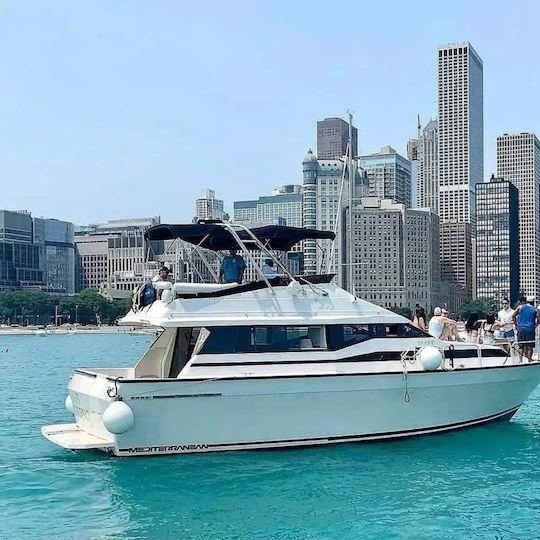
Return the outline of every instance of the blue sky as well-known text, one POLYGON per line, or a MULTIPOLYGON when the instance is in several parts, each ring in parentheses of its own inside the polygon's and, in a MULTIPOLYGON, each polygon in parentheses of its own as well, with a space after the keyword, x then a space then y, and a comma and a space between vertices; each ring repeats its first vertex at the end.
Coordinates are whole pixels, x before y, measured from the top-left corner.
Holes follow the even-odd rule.
POLYGON ((485 175, 493 172, 495 137, 502 132, 540 131, 540 85, 538 27, 540 4, 534 1, 452 2, 274 2, 90 1, 5 1, 0 4, 0 64, 3 69, 0 91, 0 134, 1 208, 32 210, 32 214, 69 220, 82 224, 114 218, 159 215, 167 222, 191 220, 195 199, 205 185, 214 189, 230 209, 234 200, 256 198, 285 183, 301 183, 301 161, 307 149, 315 145, 315 120, 330 116, 344 116, 349 107, 354 111, 362 153, 369 153, 388 143, 404 154, 407 139, 415 134, 417 112, 424 122, 436 114, 436 52, 438 44, 469 40, 484 61, 485 175))

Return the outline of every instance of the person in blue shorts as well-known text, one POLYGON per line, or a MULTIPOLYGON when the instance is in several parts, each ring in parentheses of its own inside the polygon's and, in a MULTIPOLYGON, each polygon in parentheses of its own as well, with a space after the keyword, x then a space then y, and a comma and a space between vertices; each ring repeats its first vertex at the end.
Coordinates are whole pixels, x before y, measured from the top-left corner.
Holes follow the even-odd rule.
POLYGON ((514 327, 513 320, 514 310, 510 307, 510 303, 508 297, 503 297, 501 304, 501 309, 498 313, 498 319, 499 323, 498 326, 499 336, 506 339, 510 340, 514 340, 514 327))
POLYGON ((536 328, 539 321, 538 311, 534 304, 536 299, 532 296, 525 298, 520 298, 521 303, 514 312, 513 319, 517 332, 517 338, 521 354, 530 360, 532 357, 533 348, 535 340, 536 328))
POLYGON ((231 249, 226 257, 221 262, 219 279, 221 283, 232 283, 236 282, 240 284, 242 283, 243 276, 246 266, 245 261, 242 256, 238 255, 236 249, 231 249))

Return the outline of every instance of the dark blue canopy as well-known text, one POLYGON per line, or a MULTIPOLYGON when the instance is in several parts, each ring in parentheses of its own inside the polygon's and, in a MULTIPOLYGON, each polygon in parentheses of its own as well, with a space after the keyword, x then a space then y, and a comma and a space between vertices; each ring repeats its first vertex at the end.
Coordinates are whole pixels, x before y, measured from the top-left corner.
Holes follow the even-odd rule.
MULTIPOLYGON (((146 239, 150 241, 159 240, 167 240, 179 238, 182 240, 201 247, 215 251, 238 249, 238 244, 230 231, 215 223, 198 223, 196 224, 167 224, 157 225, 148 229, 145 234, 146 239)), ((278 251, 289 251, 291 247, 302 240, 311 239, 328 239, 333 240, 335 236, 334 232, 294 227, 270 225, 250 229, 254 236, 268 249, 278 251)), ((249 241, 252 237, 244 230, 237 230, 238 235, 242 241, 249 241)), ((248 249, 259 249, 255 244, 247 243, 248 249)))

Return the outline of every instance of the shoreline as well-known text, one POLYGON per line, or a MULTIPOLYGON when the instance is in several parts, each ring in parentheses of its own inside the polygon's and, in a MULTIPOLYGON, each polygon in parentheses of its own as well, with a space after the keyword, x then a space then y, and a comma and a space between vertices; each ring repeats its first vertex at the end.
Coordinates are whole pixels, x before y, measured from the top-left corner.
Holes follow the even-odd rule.
POLYGON ((10 327, 0 328, 0 336, 33 335, 43 336, 52 335, 65 335, 88 334, 125 334, 148 335, 157 335, 159 329, 145 329, 128 326, 111 326, 103 325, 103 326, 91 328, 84 328, 78 327, 74 328, 62 327, 48 328, 10 327))

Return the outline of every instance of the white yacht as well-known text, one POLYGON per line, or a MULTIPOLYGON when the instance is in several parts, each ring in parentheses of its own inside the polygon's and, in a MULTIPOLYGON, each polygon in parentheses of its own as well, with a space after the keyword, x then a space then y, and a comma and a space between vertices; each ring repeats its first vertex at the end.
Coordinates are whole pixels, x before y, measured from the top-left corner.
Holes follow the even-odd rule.
POLYGON ((296 241, 333 237, 332 233, 287 227, 265 227, 250 230, 224 222, 183 225, 160 225, 147 230, 148 241, 180 238, 199 247, 219 251, 238 247, 251 262, 256 249, 272 255, 282 274, 270 279, 261 272, 259 281, 241 284, 155 282, 159 298, 146 305, 137 305, 123 318, 123 324, 164 330, 133 368, 77 368, 69 381, 66 407, 74 416, 74 423, 42 427, 43 436, 67 449, 99 449, 117 456, 131 456, 289 447, 393 439, 450 431, 493 421, 510 419, 533 391, 540 379, 540 362, 527 361, 496 346, 441 341, 413 327, 407 319, 350 294, 333 283, 331 275, 294 277, 274 252, 288 250, 296 241))

